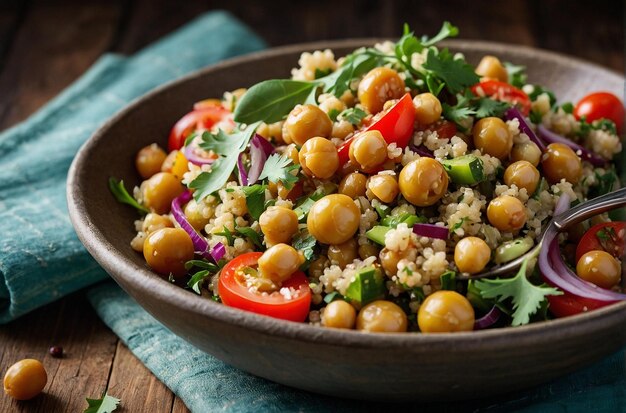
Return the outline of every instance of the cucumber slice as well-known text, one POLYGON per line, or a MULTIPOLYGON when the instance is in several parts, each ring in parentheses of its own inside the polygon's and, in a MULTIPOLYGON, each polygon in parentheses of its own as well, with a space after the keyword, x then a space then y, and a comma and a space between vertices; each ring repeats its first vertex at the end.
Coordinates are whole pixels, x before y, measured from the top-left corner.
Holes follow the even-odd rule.
POLYGON ((474 155, 464 155, 459 157, 447 160, 441 162, 453 183, 460 184, 473 185, 483 181, 485 177, 482 159, 474 155))
POLYGON ((505 242, 499 246, 497 248, 495 252, 495 263, 500 264, 508 262, 512 260, 521 256, 530 250, 534 246, 534 242, 530 237, 525 237, 505 242))
POLYGON ((379 225, 380 226, 375 226, 366 232, 367 238, 376 243, 383 246, 385 245, 385 236, 388 231, 392 229, 391 227, 379 225))
POLYGON ((360 269, 346 291, 345 297, 353 304, 360 307, 375 300, 383 297, 385 289, 383 276, 380 270, 372 266, 368 266, 360 269))

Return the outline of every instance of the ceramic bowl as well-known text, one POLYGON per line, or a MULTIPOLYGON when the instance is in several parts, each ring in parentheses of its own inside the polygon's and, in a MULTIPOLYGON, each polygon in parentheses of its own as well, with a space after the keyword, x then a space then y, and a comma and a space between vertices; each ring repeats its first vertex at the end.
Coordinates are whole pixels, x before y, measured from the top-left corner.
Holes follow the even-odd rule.
MULTIPOLYGON (((141 180, 134 169, 134 157, 138 149, 157 140, 165 147, 170 128, 197 101, 270 78, 287 78, 302 52, 330 48, 340 57, 358 46, 374 43, 365 39, 283 47, 230 60, 207 68, 159 88, 132 103, 103 125, 79 151, 69 172, 67 191, 70 216, 77 233, 87 249, 118 283, 144 308, 173 332, 199 348, 238 368, 285 385, 320 393, 360 399, 397 400, 444 400, 473 398, 517 390, 540 384, 589 364, 621 348, 626 342, 626 302, 581 315, 521 327, 452 334, 367 334, 354 331, 340 331, 273 319, 227 307, 170 284, 147 267, 142 256, 131 249, 129 243, 135 234, 133 222, 137 217, 134 210, 117 202, 108 190, 107 181, 111 176, 124 179, 129 187, 141 180)), ((604 90, 623 93, 624 78, 610 71, 576 59, 522 47, 490 43, 453 41, 447 44, 454 51, 462 52, 474 64, 486 53, 527 67, 528 79, 554 90, 559 99, 575 101, 591 91, 604 90)))

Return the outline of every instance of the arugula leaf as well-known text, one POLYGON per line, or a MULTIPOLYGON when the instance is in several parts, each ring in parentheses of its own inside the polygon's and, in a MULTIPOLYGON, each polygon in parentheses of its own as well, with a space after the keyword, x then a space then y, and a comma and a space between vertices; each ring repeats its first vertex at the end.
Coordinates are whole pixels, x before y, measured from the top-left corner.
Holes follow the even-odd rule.
POLYGON ((195 273, 188 282, 187 285, 191 289, 198 294, 201 294, 200 287, 200 286, 204 281, 207 278, 211 275, 209 271, 207 270, 202 270, 200 271, 195 273))
POLYGON ((270 182, 276 183, 281 182, 287 189, 291 189, 298 180, 298 177, 293 175, 291 171, 299 169, 299 165, 292 164, 292 160, 285 155, 281 155, 274 153, 268 158, 259 177, 259 181, 267 178, 270 182))
POLYGON ((314 248, 317 242, 315 238, 311 235, 306 232, 300 232, 295 238, 293 242, 293 248, 299 251, 302 251, 306 260, 309 261, 313 259, 314 255, 314 248))
POLYGON ((476 111, 476 117, 480 119, 480 118, 491 117, 501 117, 505 114, 503 113, 512 105, 509 103, 495 100, 490 98, 485 97, 478 100, 478 105, 476 111))
POLYGON ((273 79, 264 81, 253 86, 246 92, 239 102, 234 113, 234 121, 242 123, 251 123, 261 121, 269 124, 280 121, 298 104, 302 104, 318 86, 316 82, 310 82, 281 79, 273 79))
POLYGON ((248 211, 251 217, 258 221, 261 214, 266 210, 265 201, 265 190, 267 187, 267 185, 255 184, 256 185, 246 186, 242 187, 242 190, 246 196, 246 203, 248 211))
POLYGON ((349 90, 353 80, 365 74, 375 67, 382 64, 381 56, 367 48, 366 50, 361 50, 347 56, 344 60, 343 64, 336 71, 329 75, 318 80, 323 87, 324 92, 328 93, 332 93, 337 97, 341 97, 345 91, 349 90))
POLYGON ((266 250, 265 249, 263 242, 260 235, 256 231, 249 227, 237 227, 236 230, 239 234, 247 238, 257 247, 262 251, 266 250))
POLYGON ((149 213, 150 211, 145 207, 137 202, 127 191, 124 184, 123 180, 117 181, 114 177, 110 177, 108 182, 109 188, 111 192, 118 202, 126 204, 131 206, 144 213, 149 213))
POLYGON ((537 312, 548 295, 563 295, 561 291, 555 288, 543 285, 537 286, 531 283, 526 276, 527 258, 523 263, 515 277, 507 279, 486 279, 476 280, 474 286, 479 290, 481 298, 496 299, 499 303, 508 298, 512 299, 513 314, 512 327, 529 323, 531 315, 537 312))
POLYGON ((339 116, 343 119, 356 126, 360 124, 363 118, 367 116, 366 112, 359 108, 355 107, 356 108, 349 108, 340 113, 339 116))
POLYGON ((215 134, 207 132, 203 133, 202 140, 198 145, 205 150, 212 150, 220 156, 212 163, 210 172, 202 172, 192 181, 187 185, 191 189, 195 189, 194 198, 199 201, 223 187, 236 166, 239 155, 245 149, 258 126, 260 122, 249 125, 243 130, 238 130, 230 135, 220 130, 215 134))
POLYGON ((105 393, 100 399, 94 399, 86 398, 88 406, 83 413, 110 413, 116 410, 120 401, 121 400, 111 396, 105 393))
POLYGON ((427 58, 422 67, 427 70, 435 77, 442 80, 445 84, 446 89, 451 93, 455 94, 460 92, 466 88, 479 82, 479 76, 474 72, 474 68, 462 59, 455 59, 446 47, 438 52, 433 47, 428 50, 427 58))
POLYGON ((527 78, 525 71, 526 67, 519 65, 515 65, 509 62, 503 62, 505 69, 507 70, 509 83, 514 86, 518 88, 522 88, 526 84, 527 78))

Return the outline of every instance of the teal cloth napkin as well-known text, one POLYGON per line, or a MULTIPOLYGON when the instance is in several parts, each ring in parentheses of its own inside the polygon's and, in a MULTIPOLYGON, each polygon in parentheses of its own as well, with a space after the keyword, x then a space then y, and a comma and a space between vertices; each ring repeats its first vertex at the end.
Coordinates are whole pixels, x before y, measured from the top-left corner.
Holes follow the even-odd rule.
MULTIPOLYGON (((78 148, 101 123, 136 97, 158 85, 221 59, 263 48, 264 43, 227 13, 215 12, 200 17, 178 31, 129 58, 112 55, 103 57, 77 82, 25 122, 0 134, 0 323, 5 323, 67 294, 106 278, 106 274, 85 251, 73 232, 67 215, 64 188, 67 169, 78 148)), ((250 412, 255 411, 373 411, 392 408, 389 404, 381 405, 325 397, 285 387, 250 375, 230 367, 196 349, 164 328, 114 284, 109 282, 91 289, 89 297, 99 315, 142 361, 195 412, 215 411, 250 412)), ((436 411, 544 411, 551 412, 626 411, 624 353, 620 352, 587 369, 539 388, 490 400, 443 405, 408 404, 392 406, 401 409, 436 411)))

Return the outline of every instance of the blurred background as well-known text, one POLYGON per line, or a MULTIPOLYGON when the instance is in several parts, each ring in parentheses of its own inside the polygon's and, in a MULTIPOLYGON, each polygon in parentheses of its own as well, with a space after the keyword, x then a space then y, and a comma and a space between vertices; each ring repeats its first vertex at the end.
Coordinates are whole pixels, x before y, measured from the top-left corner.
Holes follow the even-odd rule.
POLYGON ((557 0, 466 1, 370 0, 275 0, 271 1, 245 0, 215 1, 207 0, 166 1, 159 0, 0 0, 0 131, 24 119, 77 78, 105 52, 131 54, 189 21, 199 14, 217 8, 226 9, 250 26, 272 46, 326 39, 365 37, 400 37, 404 21, 418 34, 435 34, 445 19, 460 27, 460 38, 486 40, 527 45, 581 57, 620 72, 624 72, 624 0, 597 0, 592 2, 557 0))

